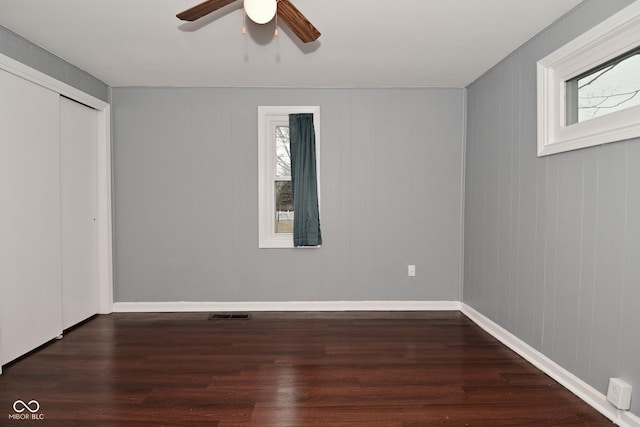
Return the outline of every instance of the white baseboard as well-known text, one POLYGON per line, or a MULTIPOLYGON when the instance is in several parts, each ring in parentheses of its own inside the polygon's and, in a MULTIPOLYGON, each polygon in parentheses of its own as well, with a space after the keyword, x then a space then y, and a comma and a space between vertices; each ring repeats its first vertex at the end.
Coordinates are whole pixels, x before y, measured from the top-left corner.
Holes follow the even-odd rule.
POLYGON ((113 312, 189 312, 212 311, 226 311, 230 312, 239 311, 441 311, 460 311, 460 302, 456 301, 291 301, 269 302, 196 302, 180 301, 178 302, 114 302, 113 307, 113 312))
POLYGON ((502 343, 517 353, 529 362, 548 375, 616 424, 625 427, 640 427, 640 418, 631 412, 618 410, 606 400, 606 396, 529 345, 497 324, 466 304, 461 303, 461 311, 475 323, 502 343))

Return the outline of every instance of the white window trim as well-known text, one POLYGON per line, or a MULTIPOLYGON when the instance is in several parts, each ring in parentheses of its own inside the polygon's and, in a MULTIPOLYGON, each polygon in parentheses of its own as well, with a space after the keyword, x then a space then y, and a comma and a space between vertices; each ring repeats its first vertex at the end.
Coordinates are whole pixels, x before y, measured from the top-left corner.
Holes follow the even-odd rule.
POLYGON ((565 115, 565 82, 639 46, 640 42, 640 0, 632 4, 541 60, 537 64, 537 106, 538 157, 632 138, 640 137, 640 105, 567 126, 565 115))
POLYGON ((259 219, 259 248, 293 248, 293 235, 289 233, 275 233, 275 214, 273 180, 275 173, 275 146, 271 144, 271 129, 274 123, 286 121, 288 126, 288 115, 298 113, 312 113, 314 122, 318 192, 318 203, 320 207, 320 106, 258 106, 258 165, 259 207, 258 211, 259 219))

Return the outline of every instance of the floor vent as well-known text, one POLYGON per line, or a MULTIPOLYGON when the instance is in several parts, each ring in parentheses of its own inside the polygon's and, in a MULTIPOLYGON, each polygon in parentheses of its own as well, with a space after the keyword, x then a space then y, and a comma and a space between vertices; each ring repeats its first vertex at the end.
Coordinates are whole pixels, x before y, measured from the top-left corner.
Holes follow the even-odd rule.
POLYGON ((251 315, 247 314, 235 313, 234 314, 224 313, 215 313, 210 315, 208 319, 210 320, 223 319, 249 319, 251 315))

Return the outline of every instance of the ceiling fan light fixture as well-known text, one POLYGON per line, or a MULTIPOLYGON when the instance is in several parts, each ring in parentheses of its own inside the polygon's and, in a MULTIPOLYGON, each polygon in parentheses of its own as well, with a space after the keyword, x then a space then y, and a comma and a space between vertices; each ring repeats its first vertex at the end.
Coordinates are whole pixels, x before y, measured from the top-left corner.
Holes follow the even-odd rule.
POLYGON ((276 16, 277 8, 277 0, 244 0, 244 9, 248 17, 254 22, 258 24, 265 24, 271 21, 276 16))
MULTIPOLYGON (((271 21, 275 17, 276 30, 275 35, 278 36, 278 26, 279 20, 283 21, 292 32, 304 43, 314 42, 321 34, 297 8, 292 4, 290 0, 243 0, 243 34, 246 34, 246 16, 258 24, 265 24, 271 21)), ((239 0, 205 0, 205 1, 182 12, 175 15, 180 19, 184 21, 194 21, 218 10, 239 0)))

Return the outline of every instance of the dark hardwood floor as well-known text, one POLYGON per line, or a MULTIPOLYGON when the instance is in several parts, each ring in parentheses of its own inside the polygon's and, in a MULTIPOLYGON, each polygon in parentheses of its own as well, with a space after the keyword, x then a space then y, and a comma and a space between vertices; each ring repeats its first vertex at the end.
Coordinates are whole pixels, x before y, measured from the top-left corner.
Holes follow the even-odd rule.
POLYGON ((208 313, 170 314, 118 314, 98 316, 72 330, 60 339, 5 367, 0 378, 0 426, 202 426, 235 427, 271 426, 404 427, 431 426, 612 426, 607 419, 497 341, 458 312, 348 313, 252 313, 250 319, 208 319, 208 313), (37 401, 36 421, 17 419, 13 406, 16 401, 37 401))

